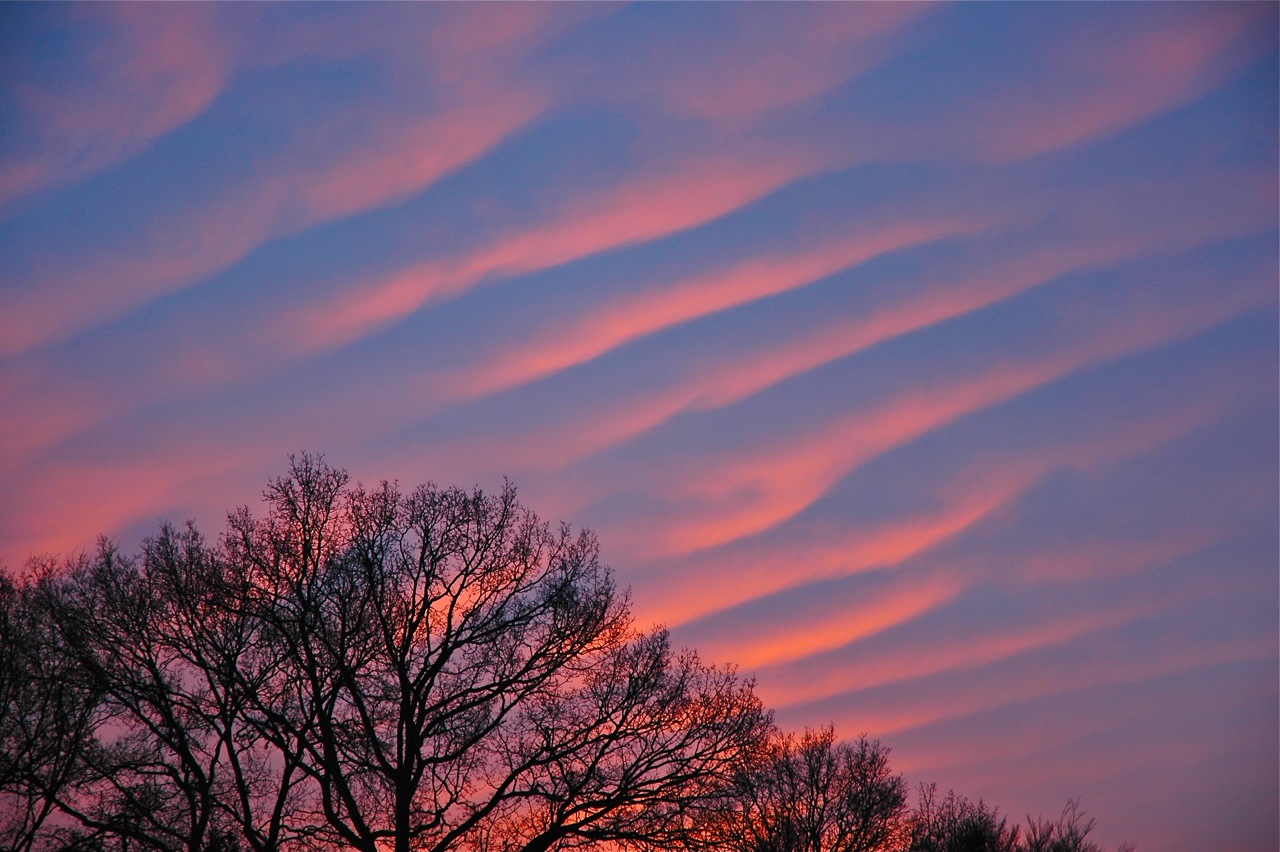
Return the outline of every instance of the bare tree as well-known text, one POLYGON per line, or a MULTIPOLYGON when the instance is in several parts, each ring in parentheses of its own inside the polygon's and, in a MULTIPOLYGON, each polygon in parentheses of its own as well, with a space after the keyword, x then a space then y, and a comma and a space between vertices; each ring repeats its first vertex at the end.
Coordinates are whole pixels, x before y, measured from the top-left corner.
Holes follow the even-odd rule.
POLYGON ((146 542, 140 558, 125 557, 105 541, 93 556, 71 559, 51 573, 42 600, 48 640, 39 648, 42 665, 58 665, 68 672, 65 682, 97 694, 102 712, 88 730, 75 783, 54 797, 60 812, 74 819, 75 827, 61 830, 61 843, 91 847, 114 843, 145 849, 213 850, 239 848, 244 840, 253 849, 275 849, 282 838, 252 810, 265 799, 289 802, 288 761, 272 760, 245 722, 250 695, 263 679, 265 647, 246 604, 246 588, 227 571, 227 565, 190 525, 182 532, 167 526, 146 542))
POLYGON ((251 718, 265 740, 295 744, 331 840, 372 852, 378 848, 443 850, 461 848, 542 849, 579 839, 647 842, 709 778, 726 771, 769 721, 749 688, 728 672, 704 667, 692 656, 672 657, 663 634, 634 635, 625 598, 618 596, 591 534, 550 527, 519 505, 510 485, 494 496, 426 485, 406 495, 387 482, 375 489, 348 486, 345 474, 305 455, 267 489, 269 513, 259 521, 244 510, 233 516, 225 547, 229 560, 244 568, 261 596, 260 615, 280 652, 281 668, 251 718))
POLYGON ((34 848, 42 840, 64 848, 271 852, 292 848, 541 850, 599 843, 656 848, 675 845, 772 727, 748 681, 671 649, 665 632, 638 633, 590 534, 545 524, 518 503, 510 485, 496 495, 425 486, 405 495, 388 482, 373 490, 351 485, 345 473, 305 454, 267 488, 265 517, 238 510, 218 543, 208 544, 193 527, 163 527, 133 558, 104 541, 94 553, 40 566, 36 584, 0 583, 4 644, 0 659, 1 793, 20 815, 5 825, 12 848, 34 848))
POLYGON ((693 653, 672 654, 665 632, 658 631, 615 648, 583 677, 579 685, 561 699, 533 705, 516 731, 524 755, 544 754, 527 784, 537 806, 525 812, 529 826, 515 843, 508 841, 485 848, 536 850, 590 845, 606 841, 625 846, 670 849, 688 844, 706 809, 717 806, 726 781, 740 772, 749 755, 772 734, 771 720, 751 694, 749 685, 739 684, 732 670, 704 666, 693 653))
POLYGON ((888 749, 863 737, 851 742, 837 741, 833 726, 806 731, 798 737, 791 735, 773 737, 750 769, 739 774, 729 795, 727 812, 712 836, 710 845, 748 852, 868 852, 900 848, 905 836, 906 782, 889 770, 888 749))
MULTIPOLYGON (((1087 838, 1095 826, 1095 820, 1087 816, 1087 812, 1080 808, 1078 799, 1068 799, 1058 820, 1028 817, 1026 838, 1022 848, 1027 852, 1103 852, 1102 847, 1087 838)), ((1122 844, 1117 852, 1133 852, 1135 847, 1131 844, 1122 844)))
POLYGON ((875 741, 838 742, 832 727, 782 737, 752 690, 731 668, 705 664, 691 651, 675 651, 664 630, 638 631, 591 534, 545 523, 518 502, 511 485, 494 494, 426 485, 406 493, 390 482, 366 489, 314 456, 304 454, 266 488, 263 517, 243 507, 230 515, 225 535, 210 543, 193 526, 163 526, 134 557, 103 540, 93 553, 32 563, 21 582, 0 571, 0 845, 22 852, 44 849, 179 852, 282 852, 350 848, 367 852, 543 852, 601 845, 618 849, 719 849, 743 852, 868 852, 872 850, 1098 852, 1085 838, 1093 825, 1072 802, 1056 822, 1031 820, 1025 846, 994 808, 922 786, 919 807, 907 814, 905 782, 888 768, 888 750, 875 741))
POLYGON ((48 616, 49 594, 57 579, 51 565, 35 563, 27 580, 18 581, 0 569, 0 847, 18 852, 35 849, 52 836, 59 798, 82 779, 84 755, 93 731, 105 718, 100 693, 87 684, 65 657, 47 652, 59 642, 48 616))
POLYGON ((934 784, 919 786, 919 799, 916 809, 910 814, 910 852, 1019 852, 1019 828, 1000 815, 998 809, 980 800, 975 803, 951 791, 939 800, 934 784))

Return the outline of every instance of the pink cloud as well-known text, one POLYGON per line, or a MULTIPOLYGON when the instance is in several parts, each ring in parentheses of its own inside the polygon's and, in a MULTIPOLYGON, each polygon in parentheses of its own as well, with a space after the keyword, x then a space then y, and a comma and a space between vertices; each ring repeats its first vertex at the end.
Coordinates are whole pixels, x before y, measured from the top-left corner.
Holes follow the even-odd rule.
MULTIPOLYGON (((1170 232, 1153 229, 1135 236, 1109 225, 1097 233, 1082 233, 1060 245, 1031 245, 1016 251, 990 254, 975 247, 976 264, 920 271, 928 284, 906 298, 857 314, 817 318, 801 337, 755 342, 748 348, 730 347, 716 353, 700 353, 656 388, 631 388, 626 394, 601 393, 571 418, 523 416, 520 430, 487 428, 433 445, 461 476, 472 476, 500 458, 505 472, 557 470, 647 432, 685 411, 714 409, 740 401, 788 378, 898 336, 920 330, 1033 288, 1072 270, 1105 265, 1168 240, 1199 241, 1206 235, 1175 228, 1170 232)), ((605 303, 560 323, 531 331, 528 337, 486 363, 465 367, 458 373, 425 373, 409 385, 408 397, 452 404, 461 395, 481 394, 542 371, 548 363, 574 362, 583 353, 576 329, 592 330, 588 317, 627 315, 614 303, 605 303), (552 353, 543 359, 533 341, 541 341, 552 353)), ((1191 327, 1200 327, 1200 300, 1222 298, 1222 303, 1204 310, 1201 318, 1209 324, 1257 302, 1259 289, 1251 293, 1236 287, 1195 293, 1190 300, 1178 296, 1158 300, 1177 314, 1174 327, 1190 318, 1191 327)), ((595 489, 578 482, 564 493, 561 511, 575 517, 591 499, 595 489)), ((836 255, 837 243, 779 261, 777 269, 836 255)), ((665 292, 665 285, 645 285, 644 294, 665 292)), ((733 266, 706 277, 730 279, 733 266)), ((647 535, 644 542, 629 543, 648 551, 654 543, 647 535)), ((665 475, 661 468, 645 470, 645 478, 665 475)), ((755 269, 774 262, 757 258, 755 269)))
MULTIPOLYGON (((771 700, 779 706, 804 705, 838 695, 876 690, 887 685, 919 681, 949 672, 984 669, 1040 650, 1062 645, 1160 613, 1177 604, 1214 595, 1208 579, 1200 589, 1170 586, 1162 596, 1149 597, 1136 605, 1126 600, 1104 605, 1092 604, 1087 613, 1063 613, 1040 619, 1033 627, 991 626, 969 636, 951 636, 944 642, 932 642, 926 655, 913 642, 904 641, 895 649, 880 649, 876 655, 859 654, 853 663, 843 663, 834 655, 818 656, 792 668, 782 665, 769 669, 764 681, 771 684, 771 700)), ((1042 678, 1018 678, 1034 685, 1028 696, 1008 696, 983 705, 984 679, 975 678, 974 694, 967 697, 975 704, 940 707, 924 704, 914 708, 913 715, 893 715, 892 722, 881 719, 882 730, 915 728, 1040 694, 1043 687, 1060 679, 1062 673, 1042 672, 1042 678)), ((1162 542, 1115 544, 1115 550, 1127 549, 1128 571, 1142 571, 1198 549, 1200 542, 1184 541, 1175 549, 1162 542)), ((1102 674, 1102 682, 1122 682, 1133 676, 1121 660, 1105 660, 1087 667, 1091 677, 1102 674)), ((1173 670, 1187 670, 1217 659, 1199 661, 1187 659, 1187 649, 1157 649, 1173 670)), ((1213 653, 1226 652, 1229 660, 1258 654, 1257 640, 1224 643, 1213 653)), ((1038 582, 1020 574, 1008 574, 1017 581, 1038 582)), ((1074 583, 1088 582, 1087 577, 1073 576, 1074 583)), ((966 571, 951 573, 955 581, 966 571)), ((1116 565, 1110 576, 1125 568, 1116 565)), ((1097 685, 1094 681, 1078 687, 1097 685)))
MULTIPOLYGON (((1024 668, 1017 677, 995 675, 970 679, 971 688, 966 690, 948 689, 945 697, 908 704, 898 699, 893 707, 858 707, 855 726, 876 731, 878 735, 889 736, 951 720, 959 719, 1003 706, 1059 695, 1070 695, 1107 685, 1130 683, 1136 680, 1188 672, 1200 668, 1273 657, 1274 649, 1269 639, 1247 638, 1222 640, 1172 648, 1145 655, 1138 659, 1113 656, 1073 670, 1059 667, 1036 670, 1024 668)), ((1067 643, 1092 631, 1086 630, 1062 637, 1059 642, 1046 641, 1053 631, 1045 629, 1031 647, 999 656, 991 665, 1038 648, 1067 643)), ((1121 624, 1139 618, 1145 607, 1134 607, 1135 612, 1116 619, 1121 624)), ((836 725, 855 724, 855 720, 836 718, 836 725)))
MULTIPOLYGON (((910 645, 883 650, 873 658, 864 656, 853 666, 832 661, 830 667, 809 666, 790 674, 785 667, 770 670, 765 698, 776 706, 796 709, 832 696, 862 693, 862 699, 820 704, 824 713, 835 708, 837 725, 854 723, 852 718, 840 718, 839 704, 847 704, 859 727, 874 730, 880 735, 903 734, 970 717, 1009 705, 1151 680, 1249 660, 1264 660, 1274 656, 1274 638, 1227 636, 1212 638, 1185 636, 1153 638, 1127 653, 1092 656, 1087 666, 1046 666, 1036 661, 1037 652, 1091 641, 1124 625, 1143 620, 1218 594, 1209 589, 1170 588, 1139 602, 1127 601, 1093 609, 1087 613, 1044 617, 1036 626, 995 628, 984 635, 954 638, 946 643, 930 642, 927 654, 910 645)), ((931 747, 927 760, 932 768, 966 761, 965 748, 953 749, 931 747)), ((1027 750, 1035 750, 1034 740, 1025 742, 1027 750)), ((1009 751, 1018 754, 1016 742, 1009 751)))
POLYGON ((690 17, 701 19, 691 27, 666 32, 659 38, 629 37, 627 50, 602 62, 599 58, 557 57, 548 63, 560 80, 558 87, 578 99, 597 100, 648 111, 655 109, 682 120, 691 119, 725 131, 758 125, 775 111, 812 101, 888 58, 897 50, 898 34, 928 9, 924 4, 819 4, 812 6, 772 6, 765 4, 734 9, 709 7, 690 17), (708 28, 715 30, 715 38, 705 38, 708 28))
POLYGON ((884 39, 923 14, 925 4, 839 4, 781 9, 764 7, 744 9, 734 18, 733 37, 717 48, 690 49, 679 42, 649 67, 666 69, 667 74, 647 83, 658 89, 669 107, 676 112, 712 120, 739 119, 809 100, 882 61, 891 51, 884 39))
MULTIPOLYGON (((974 525, 1026 487, 1025 479, 1005 482, 987 481, 984 488, 956 488, 934 508, 876 526, 849 530, 847 535, 831 537, 811 547, 791 548, 785 553, 775 548, 762 548, 758 558, 735 555, 705 555, 677 563, 683 568, 651 579, 637 596, 636 611, 640 620, 677 626, 750 601, 807 583, 846 576, 870 569, 896 566, 933 548, 974 525)), ((611 544, 622 552, 632 552, 625 542, 611 544)))
POLYGON ((983 228, 981 220, 962 222, 920 222, 890 223, 807 252, 745 258, 730 268, 621 295, 617 299, 550 327, 537 336, 444 380, 446 385, 459 397, 482 396, 541 378, 591 360, 629 342, 679 324, 797 288, 880 255, 983 228))
MULTIPOLYGON (((932 644, 926 654, 918 648, 904 646, 877 656, 874 660, 860 659, 856 665, 835 663, 825 666, 810 665, 790 673, 784 666, 770 671, 767 678, 768 701, 779 708, 815 702, 855 689, 866 690, 923 679, 953 670, 969 670, 990 666, 1023 654, 1068 643, 1087 635, 1119 626, 1157 610, 1155 604, 1136 609, 1127 603, 1083 615, 1075 614, 1054 617, 1032 627, 1014 628, 1002 626, 983 635, 958 637, 945 644, 932 644)), ((884 733, 901 730, 938 721, 946 711, 931 705, 880 714, 871 711, 865 716, 859 710, 860 726, 884 733)))
POLYGON ((487 92, 485 98, 463 102, 444 115, 420 120, 392 133, 394 141, 371 137, 359 150, 348 155, 341 167, 324 167, 289 180, 290 189, 300 195, 308 223, 338 218, 387 204, 411 195, 489 149, 510 132, 533 118, 540 110, 539 98, 531 91, 487 92))
POLYGON ((109 4, 76 8, 72 14, 76 37, 87 43, 72 61, 84 64, 74 88, 19 72, 9 80, 24 118, 20 147, 14 155, 0 162, 0 206, 45 187, 80 178, 136 154, 157 138, 201 114, 224 86, 230 73, 228 44, 215 23, 215 9, 199 5, 162 7, 145 4, 109 4))
POLYGON ((32 370, 28 373, 0 372, 0 408, 5 411, 3 427, 0 431, 0 474, 25 464, 42 449, 58 442, 99 421, 108 405, 91 388, 58 386, 50 380, 46 370, 32 370))
POLYGON ((432 81, 445 87, 464 86, 477 79, 498 75, 505 77, 532 53, 584 22, 612 14, 612 10, 589 4, 562 5, 497 2, 479 5, 385 7, 347 15, 340 12, 331 17, 298 24, 283 35, 287 43, 280 56, 300 55, 323 58, 360 54, 375 55, 401 74, 415 74, 424 69, 432 81))
POLYGON ((736 453, 732 458, 690 462, 694 469, 669 470, 654 483, 674 490, 673 495, 696 499, 701 511, 685 511, 670 519, 647 552, 657 555, 676 555, 714 547, 761 532, 797 515, 847 472, 895 447, 902 446, 958 418, 1040 386, 1066 373, 1065 365, 1000 369, 973 381, 962 381, 950 386, 908 391, 876 410, 851 414, 781 443, 736 453))
POLYGON ((431 304, 452 298, 490 278, 515 276, 549 268, 604 251, 651 240, 706 223, 756 200, 815 168, 812 163, 794 156, 749 157, 726 155, 683 163, 679 168, 634 176, 619 185, 575 200, 540 225, 500 238, 468 254, 441 260, 431 260, 365 285, 288 320, 282 325, 302 328, 298 345, 305 349, 335 347, 377 330, 431 304))
POLYGON ((1270 12, 1264 4, 1203 4, 1182 6, 1163 15, 1124 16, 1104 26, 1088 15, 1056 32, 1043 34, 1024 46, 1031 66, 973 92, 959 91, 953 99, 927 111, 907 109, 895 118, 864 117, 854 135, 858 147, 890 161, 926 159, 954 162, 957 157, 972 157, 989 165, 1017 162, 1116 134, 1192 103, 1221 86, 1273 49, 1273 42, 1263 37, 1270 12), (936 127, 947 127, 947 133, 933 132, 936 127))
POLYGON ((803 429, 803 433, 763 440, 752 446, 736 448, 733 454, 706 453, 695 458, 682 457, 670 466, 646 464, 647 488, 664 493, 673 510, 657 530, 634 541, 621 531, 629 546, 648 556, 675 555, 713 547, 763 531, 800 513, 845 474, 867 461, 971 413, 1015 397, 1081 369, 1163 342, 1205 330, 1271 298, 1247 286, 1211 294, 1182 291, 1191 281, 1173 285, 1185 297, 1159 311, 1150 309, 1151 293, 1117 295, 1107 316, 1099 320, 1087 306, 1077 306, 1071 323, 1080 327, 1058 349, 1040 356, 996 363, 980 373, 937 386, 905 388, 872 410, 859 411, 803 429))
POLYGON ((749 671, 783 665, 864 639, 915 619, 954 599, 961 590, 959 579, 938 576, 915 583, 909 588, 897 588, 861 598, 855 606, 783 623, 753 624, 750 637, 736 636, 721 642, 715 635, 700 644, 700 650, 710 658, 729 660, 749 671))
POLYGON ((1017 89, 978 108, 980 120, 974 123, 985 152, 999 160, 1023 159, 1122 130, 1196 99, 1220 84, 1234 71, 1260 56, 1256 49, 1240 49, 1239 41, 1266 11, 1260 7, 1235 6, 1196 10, 1194 14, 1144 17, 1142 30, 1103 31, 1095 27, 1070 34, 1047 51, 1045 61, 1053 66, 1054 84, 1017 89))
POLYGON ((14 354, 125 314, 162 295, 190 285, 232 265, 267 240, 282 237, 320 223, 395 202, 425 188, 445 174, 478 157, 539 112, 540 103, 530 92, 492 90, 486 98, 465 102, 443 114, 367 124, 357 144, 312 164, 276 162, 259 179, 234 187, 215 202, 177 222, 169 218, 156 219, 136 241, 109 254, 89 257, 74 255, 47 266, 42 281, 24 282, 24 287, 0 299, 0 354, 14 354))
POLYGON ((331 61, 363 54, 382 64, 394 86, 431 91, 432 113, 376 113, 364 105, 319 117, 306 134, 194 210, 160 212, 126 243, 95 254, 62 252, 41 265, 41 279, 21 281, 0 299, 0 354, 14 354, 124 315, 162 295, 184 288, 236 263, 264 242, 402 200, 483 154, 546 109, 549 94, 512 70, 520 59, 544 40, 600 12, 515 4, 447 10, 399 8, 388 21, 376 16, 318 16, 284 32, 278 42, 259 44, 248 37, 255 15, 222 16, 212 7, 160 7, 126 4, 80 12, 106 34, 88 58, 98 88, 65 93, 20 80, 20 99, 35 116, 30 124, 45 134, 30 156, 20 155, 0 163, 0 204, 4 202, 7 172, 17 193, 39 189, 61 160, 73 161, 74 178, 141 151, 151 140, 201 113, 238 70, 258 69, 300 60, 331 61), (237 40, 222 20, 243 26, 237 40))
MULTIPOLYGON (((37 471, 16 472, 24 481, 20 500, 14 499, 17 489, 9 489, 3 505, 4 524, 0 526, 0 552, 17 558, 45 554, 66 554, 93 547, 96 535, 118 532, 135 524, 153 529, 167 510, 199 493, 204 501, 221 501, 214 515, 202 517, 202 528, 211 535, 216 534, 222 514, 244 500, 244 491, 228 486, 227 475, 244 467, 250 454, 266 449, 259 441, 249 439, 243 448, 204 446, 194 453, 184 445, 111 461, 52 460, 41 463, 37 471)), ((169 521, 180 522, 185 518, 169 517, 169 521)))
MULTIPOLYGON (((683 411, 711 409, 736 402, 788 378, 891 339, 993 304, 1072 271, 1109 265, 1126 258, 1219 241, 1255 231, 1273 217, 1266 176, 1227 169, 1199 175, 1189 181, 1144 180, 1083 189, 1059 201, 1072 224, 1052 246, 1035 241, 980 255, 982 262, 962 271, 939 268, 920 272, 927 285, 910 299, 888 304, 858 316, 819 318, 799 340, 769 341, 726 354, 704 353, 660 388, 634 390, 625 396, 602 395, 570 422, 526 422, 519 435, 473 435, 450 447, 450 454, 481 467, 498 452, 512 464, 542 470, 560 467, 653 429, 683 411), (1149 198, 1154 213, 1134 216, 1130 202, 1133 197, 1149 198), (1193 197, 1202 217, 1179 215, 1193 197)), ((824 274, 855 241, 835 240, 790 255, 752 257, 710 273, 671 284, 638 282, 635 295, 569 310, 562 317, 526 332, 523 338, 479 356, 459 368, 422 374, 414 392, 443 404, 455 404, 540 379, 601 356, 644 336, 687 320, 702 296, 684 300, 680 288, 727 286, 743 271, 763 289, 743 288, 746 298, 763 291, 782 292, 805 276, 796 271, 824 274)), ((977 210, 956 231, 991 229, 991 240, 1021 240, 1000 229, 1011 223, 977 210)), ((949 221, 943 213, 931 218, 905 219, 892 227, 928 229, 949 221)), ((1044 213, 1017 208, 999 213, 1030 220, 1044 213)), ((1246 303, 1228 292, 1227 310, 1246 303)))
MULTIPOLYGON (((794 539, 740 538, 728 546, 657 562, 635 602, 642 620, 678 625, 791 588, 876 568, 928 563, 927 553, 980 523, 995 518, 1051 471, 1065 467, 1087 470, 1151 450, 1209 422, 1248 388, 1218 387, 1211 389, 1193 405, 1162 411, 1096 435, 1091 430, 1060 444, 1030 448, 1023 453, 977 457, 930 487, 931 506, 878 524, 853 524, 799 541, 794 539)), ((1075 542, 1018 554, 1016 580, 1027 583, 1079 581, 1093 572, 1112 577, 1203 548, 1215 540, 1214 528, 1188 528, 1153 537, 1141 536, 1087 543, 1075 542)), ((628 536, 627 528, 601 528, 611 546, 643 565, 646 536, 628 536)), ((976 576, 993 569, 991 559, 952 555, 947 568, 957 576, 976 576)), ((642 526, 646 534, 658 534, 691 513, 685 504, 678 516, 647 520, 642 526)), ((847 673, 834 675, 832 683, 850 683, 847 673)), ((691 471, 687 479, 701 482, 700 473, 691 471)), ((818 680, 805 678, 804 683, 817 688, 818 680)))

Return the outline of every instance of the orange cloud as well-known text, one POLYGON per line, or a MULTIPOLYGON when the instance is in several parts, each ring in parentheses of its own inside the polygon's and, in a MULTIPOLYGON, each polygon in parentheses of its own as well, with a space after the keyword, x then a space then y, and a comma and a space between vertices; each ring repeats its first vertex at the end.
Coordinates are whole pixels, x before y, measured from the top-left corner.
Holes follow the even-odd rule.
MULTIPOLYGON (((931 549, 967 529, 1012 497, 1026 482, 1012 479, 1005 482, 988 482, 984 488, 959 488, 941 500, 937 507, 872 527, 852 528, 844 535, 826 537, 821 543, 800 547, 762 548, 750 554, 733 552, 680 561, 678 569, 650 579, 643 591, 637 593, 636 610, 640 620, 678 626, 743 603, 807 583, 849 575, 865 570, 899 565, 931 549)), ((623 543, 622 552, 631 552, 623 543)))
POLYGON ((751 638, 736 637, 730 642, 717 641, 716 636, 700 644, 700 649, 711 658, 731 661, 747 670, 782 665, 864 639, 915 619, 953 599, 962 589, 958 578, 935 577, 902 588, 860 599, 855 607, 847 607, 815 617, 811 614, 802 619, 765 625, 753 624, 751 638))

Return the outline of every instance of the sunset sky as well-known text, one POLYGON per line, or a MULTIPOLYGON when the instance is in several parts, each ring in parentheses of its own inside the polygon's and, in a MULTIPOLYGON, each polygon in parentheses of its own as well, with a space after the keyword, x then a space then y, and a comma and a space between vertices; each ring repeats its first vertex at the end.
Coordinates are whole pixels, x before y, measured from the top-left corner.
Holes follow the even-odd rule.
POLYGON ((1280 796, 1278 390, 1277 4, 460 4, 82 5, 5 3, 0 24, 0 562, 18 569, 33 555, 87 548, 103 533, 131 549, 163 519, 195 519, 211 536, 300 450, 318 451, 359 479, 498 487, 507 475, 540 515, 593 527, 643 626, 661 622, 708 660, 737 662, 789 730, 833 721, 842 735, 881 738, 899 772, 994 803, 1012 817, 1057 813, 1070 795, 1098 818, 1097 840, 1156 850, 1275 850, 1280 796))

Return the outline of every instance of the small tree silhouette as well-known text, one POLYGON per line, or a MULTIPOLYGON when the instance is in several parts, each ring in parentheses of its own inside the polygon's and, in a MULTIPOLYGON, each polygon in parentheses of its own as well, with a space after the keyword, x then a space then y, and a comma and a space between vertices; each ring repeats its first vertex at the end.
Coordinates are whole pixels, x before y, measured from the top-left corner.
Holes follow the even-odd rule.
MULTIPOLYGON (((1069 799, 1058 819, 1033 818, 1028 814, 1027 835, 1023 848, 1028 852, 1103 852, 1102 847, 1087 839, 1095 826, 1095 820, 1087 817, 1087 812, 1080 808, 1078 799, 1069 799)), ((1136 848, 1131 844, 1122 844, 1117 852, 1132 852, 1136 848)))
POLYGON ((951 791, 943 798, 938 799, 935 784, 922 785, 918 789, 918 803, 910 818, 909 852, 1019 852, 1018 826, 1009 826, 1006 817, 1000 816, 998 809, 988 805, 981 800, 975 803, 951 791))
POLYGON ((800 736, 779 736, 767 743, 753 764, 738 775, 728 797, 725 816, 711 846, 743 852, 862 852, 898 848, 905 833, 906 781, 889 771, 888 749, 863 737, 853 742, 837 742, 833 726, 815 730, 807 730, 800 736))

